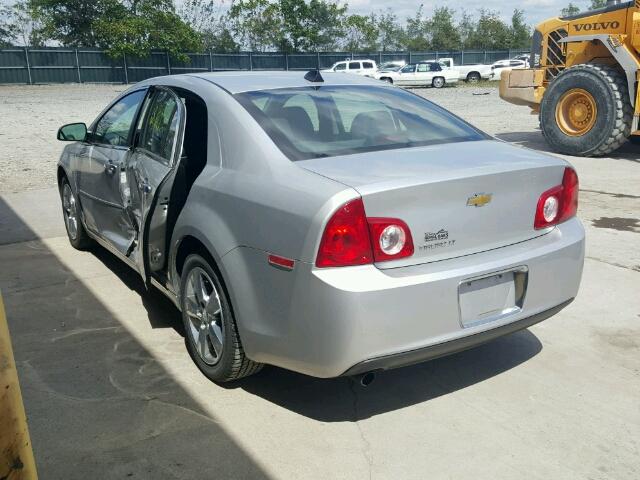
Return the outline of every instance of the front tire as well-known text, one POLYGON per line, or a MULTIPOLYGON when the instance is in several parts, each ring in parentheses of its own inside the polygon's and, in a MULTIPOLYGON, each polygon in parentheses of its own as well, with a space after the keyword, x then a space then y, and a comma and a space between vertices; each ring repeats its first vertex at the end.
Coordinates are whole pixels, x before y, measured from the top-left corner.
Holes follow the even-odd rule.
POLYGON ((387 83, 393 84, 393 82, 392 78, 386 77, 382 77, 381 80, 387 83))
POLYGON ((208 260, 197 254, 193 254, 187 257, 182 271, 181 284, 181 305, 187 348, 197 366, 211 380, 222 383, 232 381, 251 375, 260 371, 263 365, 252 361, 245 356, 229 298, 218 274, 212 267, 208 260))
POLYGON ((550 145, 559 153, 582 156, 602 156, 613 152, 626 142, 630 134, 634 108, 630 105, 626 76, 616 68, 604 65, 592 64, 583 64, 567 69, 554 80, 546 91, 542 101, 540 115, 542 131, 550 145))
POLYGON ((86 250, 91 244, 91 240, 85 230, 81 217, 81 208, 71 187, 67 178, 63 178, 60 187, 61 200, 64 222, 70 244, 75 248, 79 250, 86 250))
POLYGON ((445 85, 445 79, 442 77, 434 77, 432 81, 432 86, 435 88, 443 88, 445 85))

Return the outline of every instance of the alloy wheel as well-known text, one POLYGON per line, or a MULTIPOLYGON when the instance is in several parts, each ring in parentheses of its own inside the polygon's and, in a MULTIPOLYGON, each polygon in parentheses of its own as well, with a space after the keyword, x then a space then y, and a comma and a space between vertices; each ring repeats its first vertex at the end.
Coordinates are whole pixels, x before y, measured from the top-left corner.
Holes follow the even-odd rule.
POLYGON ((186 282, 185 301, 184 308, 189 320, 188 324, 192 341, 199 356, 208 365, 214 365, 219 362, 223 353, 224 337, 224 316, 219 294, 211 278, 204 269, 197 267, 191 270, 186 282))
POLYGON ((63 203, 63 214, 68 234, 71 239, 76 240, 78 233, 78 225, 77 206, 75 198, 69 184, 65 182, 63 189, 62 201, 63 203))

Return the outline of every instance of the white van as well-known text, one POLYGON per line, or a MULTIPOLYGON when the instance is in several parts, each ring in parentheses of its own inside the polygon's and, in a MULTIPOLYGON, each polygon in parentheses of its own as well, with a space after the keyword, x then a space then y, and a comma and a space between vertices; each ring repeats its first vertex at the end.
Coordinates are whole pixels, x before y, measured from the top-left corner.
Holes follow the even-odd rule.
POLYGON ((335 63, 332 67, 322 70, 322 72, 338 72, 355 74, 365 76, 373 76, 377 70, 377 66, 375 61, 366 59, 360 59, 356 60, 347 60, 335 63))

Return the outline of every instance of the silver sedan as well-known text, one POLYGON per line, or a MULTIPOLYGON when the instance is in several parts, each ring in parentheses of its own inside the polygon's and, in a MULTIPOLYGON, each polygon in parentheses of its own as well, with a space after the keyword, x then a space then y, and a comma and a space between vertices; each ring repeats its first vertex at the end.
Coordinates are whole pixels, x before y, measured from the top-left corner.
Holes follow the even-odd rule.
POLYGON ((135 85, 115 99, 90 126, 80 123, 61 126, 57 136, 67 144, 57 169, 64 219, 71 244, 79 250, 98 243, 138 272, 148 287, 161 289, 181 311, 190 354, 204 374, 214 381, 229 381, 258 372, 264 363, 319 377, 361 374, 368 381, 372 372, 411 364, 464 349, 529 326, 562 310, 578 293, 584 257, 584 230, 576 215, 579 182, 573 168, 563 160, 497 141, 427 100, 396 87, 373 79, 314 71, 307 73, 201 73, 154 78, 135 85))

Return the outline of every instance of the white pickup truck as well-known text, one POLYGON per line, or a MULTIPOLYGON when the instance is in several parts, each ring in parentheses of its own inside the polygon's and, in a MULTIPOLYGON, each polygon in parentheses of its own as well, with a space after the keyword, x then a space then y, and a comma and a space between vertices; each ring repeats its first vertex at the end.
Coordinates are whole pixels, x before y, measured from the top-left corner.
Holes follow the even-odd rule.
POLYGON ((475 65, 455 65, 452 58, 439 58, 438 61, 442 66, 458 72, 459 79, 468 82, 476 82, 482 79, 489 80, 493 77, 493 73, 490 65, 477 64, 475 65))

